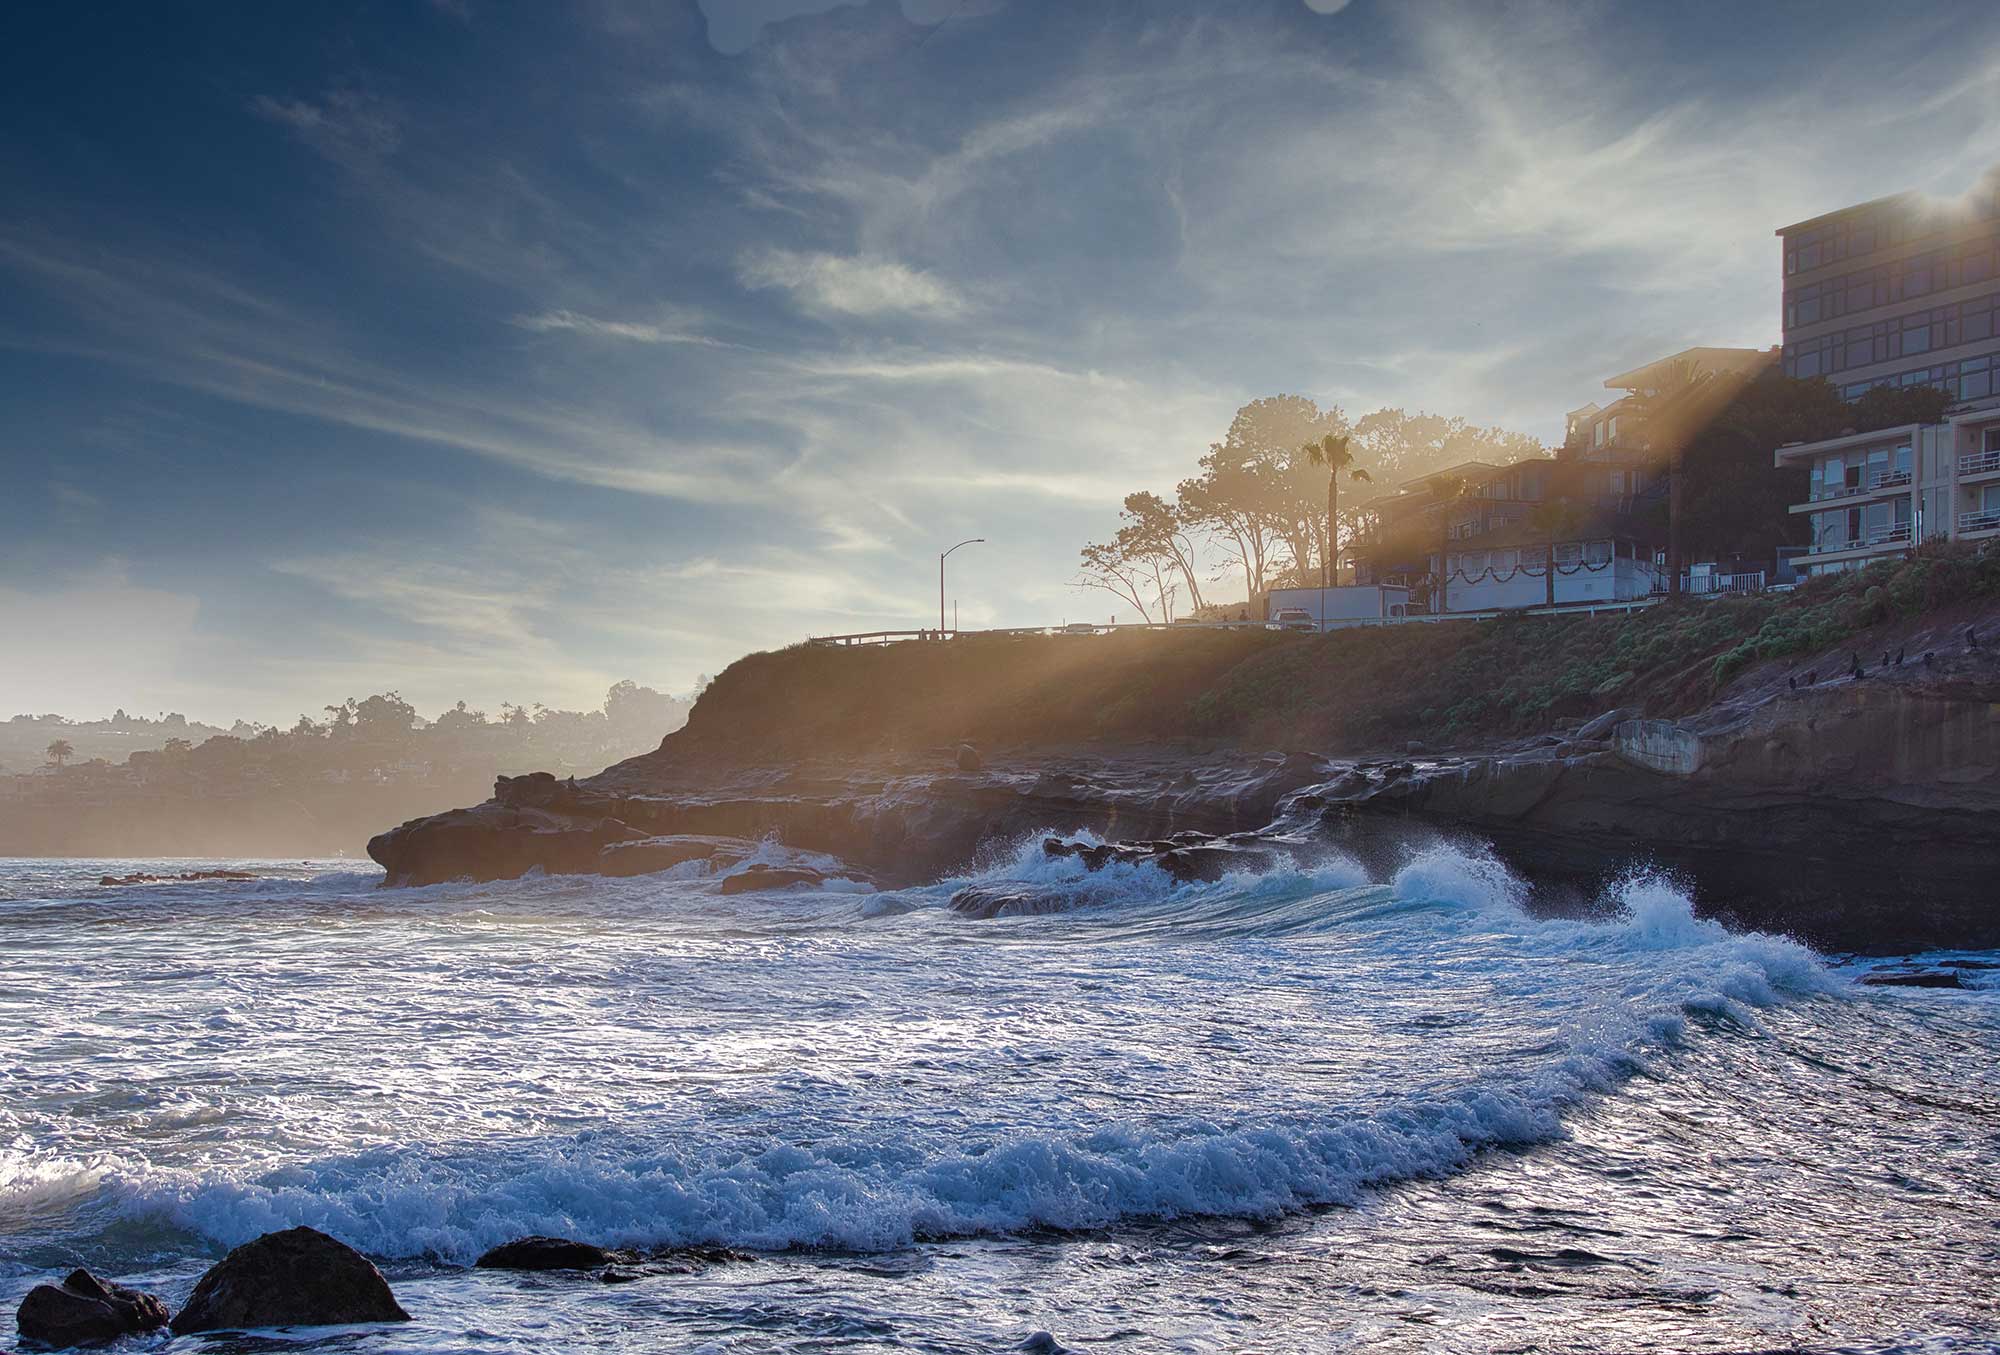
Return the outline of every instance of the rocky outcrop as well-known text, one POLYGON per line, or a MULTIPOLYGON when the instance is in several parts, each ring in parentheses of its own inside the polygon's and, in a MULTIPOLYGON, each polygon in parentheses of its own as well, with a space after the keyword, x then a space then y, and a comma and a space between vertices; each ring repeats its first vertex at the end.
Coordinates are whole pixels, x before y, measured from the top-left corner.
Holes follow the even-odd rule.
POLYGON ((86 1269, 76 1269, 58 1285, 40 1284, 28 1292, 17 1310, 17 1328, 22 1340, 52 1347, 68 1347, 156 1330, 169 1322, 167 1306, 156 1296, 99 1279, 86 1269))
POLYGON ((1188 830, 1210 835, 1263 827, 1286 794, 1325 777, 1334 764, 1306 755, 1193 754, 1141 748, 1092 754, 1057 749, 983 758, 979 772, 945 770, 886 759, 743 766, 688 763, 658 755, 625 763, 583 783, 557 782, 553 777, 501 778, 494 801, 409 822, 371 839, 369 851, 397 885, 515 877, 537 868, 549 873, 639 874, 699 858, 726 864, 744 857, 746 840, 772 838, 789 847, 834 856, 891 885, 928 880, 971 859, 983 847, 1053 828, 1153 839, 1188 830))
POLYGON ((1042 843, 1044 854, 1053 858, 1075 857, 1094 871, 1114 862, 1133 865, 1150 863, 1178 883, 1214 882, 1231 873, 1263 874, 1277 864, 1282 854, 1279 840, 1267 834, 1247 833, 1219 839, 1196 833, 1184 833, 1165 840, 1103 844, 1053 838, 1042 843))
POLYGON ((534 1271, 589 1269, 607 1265, 616 1260, 631 1259, 592 1244, 570 1239, 537 1235, 514 1240, 492 1248, 480 1256, 475 1263, 476 1268, 534 1271))
MULTIPOLYGON (((1044 830, 1092 832, 1098 843, 1061 839, 1088 864, 1147 860, 1180 881, 1266 867, 1297 842, 1334 840, 1370 865, 1389 861, 1411 835, 1465 832, 1488 841, 1516 871, 1587 901, 1611 878, 1649 865, 1677 873, 1707 911, 1844 950, 2000 945, 2000 654, 1965 643, 1962 624, 1935 618, 1872 637, 1865 648, 1919 657, 1856 671, 1847 648, 1748 670, 1706 708, 1678 718, 1623 706, 1500 746, 1433 754, 1416 742, 1404 756, 1336 762, 1307 754, 1108 747, 988 750, 963 759, 948 744, 917 756, 828 757, 759 764, 747 749, 671 736, 661 750, 579 783, 546 776, 502 779, 488 804, 406 823, 369 843, 395 883, 508 877, 530 870, 632 874, 701 857, 721 867, 745 860, 754 839, 836 856, 892 887, 928 881, 967 864, 982 850, 1044 830)), ((1027 909, 1031 901, 1003 883, 963 892, 954 906, 985 917, 1027 909)), ((778 876, 751 877, 729 888, 769 888, 778 876)))
POLYGON ((1622 719, 1606 739, 1541 741, 1489 754, 1364 764, 1300 796, 1290 807, 1294 830, 1313 817, 1333 836, 1374 830, 1385 816, 1467 829, 1488 840, 1519 871, 1592 889, 1640 864, 1664 868, 1688 881, 1708 908, 1747 925, 1793 933, 1826 947, 1863 950, 2000 945, 2000 707, 1938 683, 1846 679, 1719 704, 1685 721, 1622 719))
POLYGON ((653 836, 615 842, 599 849, 595 873, 616 877, 627 877, 660 872, 693 861, 706 862, 711 872, 741 863, 756 851, 758 845, 748 839, 681 834, 653 836))
POLYGON ((284 1326, 302 1326, 407 1321, 409 1315, 401 1308, 380 1272, 364 1256, 331 1237, 306 1226, 264 1235, 231 1251, 201 1278, 185 1306, 170 1321, 174 1334, 284 1326))
POLYGON ((816 868, 801 866, 782 866, 758 863, 747 867, 741 871, 723 878, 720 885, 720 892, 725 895, 823 885, 831 877, 816 868))

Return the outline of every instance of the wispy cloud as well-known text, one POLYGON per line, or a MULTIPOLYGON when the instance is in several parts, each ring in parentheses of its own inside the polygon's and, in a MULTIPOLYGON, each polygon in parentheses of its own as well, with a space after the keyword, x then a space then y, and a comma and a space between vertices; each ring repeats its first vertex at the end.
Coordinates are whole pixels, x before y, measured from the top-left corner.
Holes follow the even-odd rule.
POLYGON ((473 698, 587 701, 609 676, 685 685, 739 653, 818 631, 912 624, 935 608, 935 551, 962 535, 989 539, 953 576, 968 615, 1024 624, 1061 612, 1078 543, 1108 529, 1127 490, 1171 490, 1245 399, 1290 390, 1348 406, 1434 408, 1551 437, 1608 372, 1688 342, 1770 343, 1778 326, 1773 225, 1902 187, 1960 188, 2000 152, 2000 18, 1831 12, 1807 34, 1752 6, 1731 32, 1769 47, 1755 72, 1724 60, 1708 23, 1676 25, 1648 8, 1405 0, 1060 5, 704 0, 742 44, 725 57, 646 0, 604 0, 529 26, 455 22, 419 5, 369 12, 380 33, 302 17, 296 50, 244 54, 193 22, 157 66, 184 91, 161 114, 281 146, 252 194, 213 193, 199 174, 153 173, 158 146, 0 168, 0 342, 49 377, 10 385, 8 459, 27 463, 16 505, 0 494, 0 566, 86 551, 64 513, 146 547, 131 574, 204 604, 205 645, 174 648, 181 673, 324 697, 319 681, 473 698), (275 615, 298 616, 282 655, 255 635, 275 615), (443 42, 449 62, 370 60, 443 42))
POLYGON ((317 101, 261 95, 252 101, 252 111, 264 119, 288 128, 300 141, 327 158, 352 168, 367 167, 394 154, 402 142, 402 115, 391 101, 362 90, 344 89, 331 91, 317 101))
POLYGON ((957 315, 968 307, 963 297, 953 288, 931 275, 890 260, 768 249, 747 256, 739 263, 739 278, 752 289, 777 288, 791 292, 806 309, 856 316, 872 316, 894 313, 946 316, 957 315))
POLYGON ((516 316, 510 322, 521 329, 537 333, 571 332, 589 337, 610 338, 645 344, 687 344, 712 347, 728 346, 715 339, 697 332, 689 323, 603 320, 562 308, 531 315, 516 316))

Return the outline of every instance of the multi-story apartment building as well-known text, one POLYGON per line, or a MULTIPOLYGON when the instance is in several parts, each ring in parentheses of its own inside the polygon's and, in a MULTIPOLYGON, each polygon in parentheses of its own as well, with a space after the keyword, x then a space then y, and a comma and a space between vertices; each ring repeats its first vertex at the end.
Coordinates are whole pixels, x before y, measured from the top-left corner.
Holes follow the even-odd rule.
POLYGON ((1828 379, 1850 400, 1877 386, 1934 386, 1950 401, 1944 423, 1913 425, 1778 448, 1775 463, 1809 471, 1810 496, 1791 511, 1811 516, 1812 545, 1803 567, 1810 574, 1845 569, 1934 537, 1980 539, 2000 532, 2000 226, 2000 170, 1960 200, 1941 201, 1911 192, 1876 200, 1782 228, 1784 279, 1784 370, 1789 377, 1828 379))

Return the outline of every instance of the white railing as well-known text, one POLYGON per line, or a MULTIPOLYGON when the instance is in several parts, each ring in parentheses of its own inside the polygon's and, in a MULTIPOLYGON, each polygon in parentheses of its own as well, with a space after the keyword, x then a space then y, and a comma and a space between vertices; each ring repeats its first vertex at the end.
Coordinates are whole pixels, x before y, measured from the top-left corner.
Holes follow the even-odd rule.
POLYGON ((1817 555, 1865 549, 1894 544, 1907 544, 1911 538, 1911 528, 1907 523, 1872 530, 1859 539, 1830 542, 1817 542, 1812 545, 1809 553, 1817 555))
POLYGON ((1958 529, 1961 534, 2000 529, 2000 509, 1988 509, 1959 515, 1958 529))
POLYGON ((1912 483, 1912 471, 1905 469, 1879 469, 1869 473, 1860 484, 1837 486, 1819 489, 1811 495, 1809 502, 1823 502, 1879 492, 1884 489, 1906 487, 1912 483))
POLYGON ((1958 465, 1958 474, 1963 475, 1972 475, 1995 471, 2000 471, 2000 448, 1961 456, 1958 465))
POLYGON ((1682 576, 1682 592, 1692 595, 1726 594, 1744 594, 1762 592, 1766 586, 1766 575, 1764 570, 1732 573, 1687 573, 1682 576))

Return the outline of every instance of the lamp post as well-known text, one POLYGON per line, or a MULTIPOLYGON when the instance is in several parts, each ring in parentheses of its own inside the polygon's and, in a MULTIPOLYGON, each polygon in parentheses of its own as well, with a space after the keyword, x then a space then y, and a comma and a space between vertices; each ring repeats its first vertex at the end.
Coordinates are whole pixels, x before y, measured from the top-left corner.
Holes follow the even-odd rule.
POLYGON ((961 547, 968 544, 984 543, 984 538, 973 538, 961 542, 940 554, 939 559, 939 630, 940 637, 945 631, 945 562, 947 557, 961 547))

